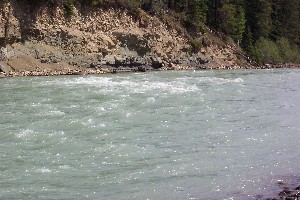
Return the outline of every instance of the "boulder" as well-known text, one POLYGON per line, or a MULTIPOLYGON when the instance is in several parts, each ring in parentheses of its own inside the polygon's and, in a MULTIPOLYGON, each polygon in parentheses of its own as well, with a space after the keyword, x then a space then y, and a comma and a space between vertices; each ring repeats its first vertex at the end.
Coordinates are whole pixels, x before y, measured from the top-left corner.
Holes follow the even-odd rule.
POLYGON ((121 45, 122 46, 127 48, 131 51, 136 51, 139 56, 143 56, 150 52, 151 52, 151 47, 148 42, 148 40, 140 35, 136 34, 129 33, 125 32, 119 32, 115 31, 117 32, 113 32, 113 35, 120 41, 121 45))
POLYGON ((163 62, 161 58, 159 57, 151 57, 152 65, 152 66, 154 69, 158 69, 162 67, 163 67, 163 62))
POLYGON ((0 61, 3 61, 7 59, 7 48, 2 47, 0 50, 0 61))
POLYGON ((111 38, 103 34, 99 34, 97 38, 100 43, 101 43, 109 49, 112 49, 116 47, 115 41, 114 43, 111 38))
POLYGON ((107 55, 107 57, 106 55, 102 61, 103 64, 111 65, 115 65, 115 57, 112 55, 107 55))
POLYGON ((115 61, 115 65, 122 65, 126 64, 126 57, 121 55, 118 55, 114 56, 115 61))
POLYGON ((7 73, 10 71, 7 66, 3 65, 5 64, 0 63, 0 72, 7 73))

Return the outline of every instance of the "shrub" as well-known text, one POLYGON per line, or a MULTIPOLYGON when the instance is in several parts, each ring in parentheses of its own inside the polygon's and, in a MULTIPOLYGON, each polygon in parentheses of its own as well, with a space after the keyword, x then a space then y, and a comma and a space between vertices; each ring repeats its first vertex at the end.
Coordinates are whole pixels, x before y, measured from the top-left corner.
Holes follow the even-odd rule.
POLYGON ((68 17, 72 16, 74 13, 74 2, 71 0, 67 0, 69 1, 64 2, 63 6, 64 8, 65 15, 68 17))
POLYGON ((260 38, 255 44, 255 56, 257 61, 261 63, 270 63, 272 64, 281 62, 282 60, 277 46, 276 43, 268 39, 262 38, 260 38))
POLYGON ((279 38, 276 42, 277 47, 282 58, 282 62, 289 63, 296 63, 300 61, 300 55, 299 48, 295 46, 293 48, 290 44, 290 43, 287 38, 281 37, 283 38, 279 38))
POLYGON ((199 39, 193 39, 193 41, 192 39, 190 43, 191 47, 191 51, 194 53, 198 53, 200 50, 202 46, 202 41, 199 39))

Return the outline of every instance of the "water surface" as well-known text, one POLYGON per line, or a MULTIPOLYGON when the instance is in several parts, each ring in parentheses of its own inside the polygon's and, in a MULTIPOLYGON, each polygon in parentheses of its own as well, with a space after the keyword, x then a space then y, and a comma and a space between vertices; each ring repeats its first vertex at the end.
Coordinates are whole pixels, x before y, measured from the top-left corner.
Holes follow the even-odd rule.
POLYGON ((300 163, 300 70, 288 70, 267 70, 161 72, 91 76, 33 77, 1 79, 0 96, 0 199, 151 199, 156 200, 173 199, 251 199, 256 195, 272 195, 277 193, 276 180, 289 177, 299 177, 300 163))

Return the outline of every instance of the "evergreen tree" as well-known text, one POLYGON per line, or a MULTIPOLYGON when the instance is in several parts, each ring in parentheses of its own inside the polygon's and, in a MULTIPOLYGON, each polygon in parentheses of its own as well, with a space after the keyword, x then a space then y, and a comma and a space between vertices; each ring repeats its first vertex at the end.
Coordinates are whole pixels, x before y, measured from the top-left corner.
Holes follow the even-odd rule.
POLYGON ((189 3, 189 11, 190 11, 189 15, 189 19, 191 23, 191 24, 196 31, 200 31, 199 30, 203 31, 205 30, 205 26, 207 10, 206 1, 204 0, 191 0, 189 3))
POLYGON ((250 56, 254 56, 255 52, 254 45, 253 36, 251 32, 249 25, 243 35, 242 43, 242 47, 246 53, 250 56))
POLYGON ((218 30, 220 26, 219 27, 220 23, 219 8, 220 10, 222 3, 221 5, 221 0, 209 0, 207 3, 208 8, 209 12, 207 14, 207 22, 210 27, 216 30, 218 30))
POLYGON ((283 18, 283 20, 287 23, 284 23, 283 29, 285 30, 284 33, 285 33, 284 36, 289 39, 288 40, 292 42, 292 43, 299 44, 300 41, 299 40, 300 23, 299 17, 300 15, 297 4, 299 4, 299 1, 291 0, 286 0, 283 13, 284 13, 283 18))
POLYGON ((245 14, 242 6, 237 4, 231 3, 226 3, 219 9, 220 21, 220 27, 221 31, 230 36, 237 42, 239 43, 241 41, 245 28, 245 14))
POLYGON ((258 3, 257 13, 255 14, 257 30, 254 30, 254 37, 257 39, 261 37, 265 38, 269 38, 272 28, 272 20, 271 16, 272 12, 272 5, 270 1, 271 0, 259 0, 258 3))

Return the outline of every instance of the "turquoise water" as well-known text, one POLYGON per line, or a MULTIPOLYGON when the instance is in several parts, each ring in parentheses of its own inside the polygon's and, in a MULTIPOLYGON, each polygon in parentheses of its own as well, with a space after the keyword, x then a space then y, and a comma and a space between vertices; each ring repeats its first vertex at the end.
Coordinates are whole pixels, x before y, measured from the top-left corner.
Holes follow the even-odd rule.
POLYGON ((300 165, 300 70, 241 70, 239 71, 201 71, 136 73, 96 76, 27 77, 0 79, 0 122, 0 199, 151 199, 156 200, 171 199, 252 199, 257 195, 272 195, 277 193, 277 180, 299 177, 300 165))

